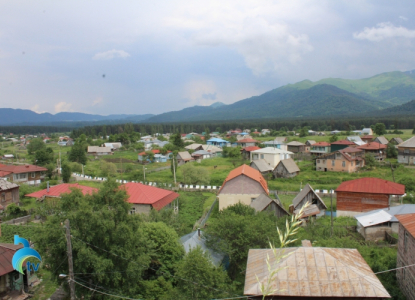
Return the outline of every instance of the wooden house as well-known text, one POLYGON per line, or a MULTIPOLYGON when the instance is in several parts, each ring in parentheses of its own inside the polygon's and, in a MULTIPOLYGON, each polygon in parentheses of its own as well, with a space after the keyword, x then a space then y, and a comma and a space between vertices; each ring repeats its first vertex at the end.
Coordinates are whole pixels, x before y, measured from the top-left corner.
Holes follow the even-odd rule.
POLYGON ((337 216, 354 216, 360 214, 360 213, 389 207, 392 195, 401 195, 405 194, 405 186, 401 184, 396 183, 382 179, 376 178, 360 178, 354 180, 342 182, 336 190, 337 196, 337 216))
POLYGON ((320 216, 324 215, 326 210, 327 210, 327 207, 324 202, 317 194, 309 184, 306 184, 304 187, 297 196, 293 199, 293 203, 290 207, 290 213, 294 213, 294 211, 299 211, 306 203, 310 203, 310 205, 316 205, 319 211, 318 216, 320 216))
POLYGON ((387 145, 385 145, 375 142, 370 142, 370 143, 359 146, 356 148, 363 150, 365 155, 369 154, 373 155, 375 159, 379 161, 384 161, 382 160, 386 159, 386 151, 387 145))
POLYGON ((318 156, 320 156, 331 152, 331 144, 327 142, 317 142, 319 143, 314 143, 311 147, 309 151, 312 154, 318 156))
POLYGON ((380 137, 376 137, 373 141, 383 145, 386 145, 390 142, 383 136, 378 136, 380 137))
POLYGON ((238 140, 231 145, 235 146, 239 146, 243 148, 246 147, 256 146, 256 145, 260 142, 251 138, 244 138, 240 140, 238 140))
POLYGON ((295 162, 292 158, 288 158, 280 161, 273 171, 273 174, 275 178, 291 178, 296 176, 299 174, 300 170, 296 163, 295 162))
POLYGON ((391 138, 389 141, 389 143, 394 144, 392 145, 397 145, 401 143, 403 143, 403 142, 402 138, 398 137, 393 137, 395 138, 391 138))
POLYGON ((104 155, 108 155, 112 154, 112 148, 108 147, 89 146, 88 146, 87 153, 87 154, 92 155, 99 156, 104 155))
POLYGON ((249 160, 251 155, 251 152, 257 150, 261 149, 261 148, 256 146, 252 146, 250 147, 246 147, 242 149, 241 150, 241 154, 244 159, 249 160))
POLYGON ((275 216, 280 217, 289 216, 289 214, 284 208, 279 200, 275 199, 271 199, 268 195, 264 194, 260 194, 255 200, 254 199, 250 205, 253 208, 258 212, 265 211, 272 211, 275 216))
POLYGON ((4 210, 7 206, 13 203, 19 205, 19 185, 16 184, 3 179, 0 179, 0 200, 1 198, 0 206, 0 210, 4 210))
POLYGON ((33 165, 4 165, 0 164, 0 179, 6 179, 12 182, 18 183, 39 184, 45 177, 46 168, 33 165))
POLYGON ((415 136, 414 136, 404 142, 397 145, 398 151, 398 163, 411 164, 415 164, 415 136))
POLYGON ((296 141, 292 141, 292 142, 287 143, 287 150, 294 153, 301 153, 306 152, 306 145, 300 142, 296 141))
POLYGON ((194 160, 194 159, 187 150, 183 152, 178 152, 177 157, 176 155, 177 162, 179 166, 194 160))

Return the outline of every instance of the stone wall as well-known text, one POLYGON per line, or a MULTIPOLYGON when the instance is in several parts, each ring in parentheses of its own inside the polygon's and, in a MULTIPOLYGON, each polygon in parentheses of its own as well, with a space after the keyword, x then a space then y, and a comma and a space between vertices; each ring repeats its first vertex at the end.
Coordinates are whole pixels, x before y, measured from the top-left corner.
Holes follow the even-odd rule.
MULTIPOLYGON (((397 254, 397 268, 404 266, 409 265, 415 264, 415 239, 401 224, 399 227, 398 256, 397 254), (407 235, 406 242, 406 246, 405 243, 405 234, 407 235)), ((415 266, 414 266, 403 269, 397 270, 396 274, 399 284, 401 290, 408 299, 415 299, 415 266)))

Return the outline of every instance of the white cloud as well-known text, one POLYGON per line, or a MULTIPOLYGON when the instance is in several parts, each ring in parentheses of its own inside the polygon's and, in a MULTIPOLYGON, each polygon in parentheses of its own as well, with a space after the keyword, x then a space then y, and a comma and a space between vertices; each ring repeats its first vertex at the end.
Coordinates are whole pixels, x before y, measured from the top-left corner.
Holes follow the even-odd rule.
POLYGON ((408 18, 403 16, 399 16, 399 20, 400 19, 404 21, 408 21, 408 18))
POLYGON ((40 111, 39 108, 40 107, 39 104, 37 104, 35 105, 29 109, 39 114, 44 113, 46 112, 44 111, 40 111))
POLYGON ((56 104, 54 108, 56 113, 62 112, 73 111, 72 108, 71 110, 72 104, 70 103, 62 102, 58 102, 60 103, 56 104))
POLYGON ((114 58, 125 58, 130 57, 130 54, 123 50, 117 50, 113 49, 105 52, 101 52, 94 55, 93 58, 95 60, 110 60, 114 58))
POLYGON ((102 97, 98 97, 93 101, 92 106, 93 106, 97 105, 103 101, 103 98, 102 97))
POLYGON ((376 27, 370 27, 372 28, 365 27, 363 31, 354 33, 353 36, 355 39, 366 40, 364 39, 374 42, 378 42, 388 38, 400 37, 407 38, 415 38, 415 30, 411 30, 402 26, 398 27, 389 22, 378 23, 376 27))

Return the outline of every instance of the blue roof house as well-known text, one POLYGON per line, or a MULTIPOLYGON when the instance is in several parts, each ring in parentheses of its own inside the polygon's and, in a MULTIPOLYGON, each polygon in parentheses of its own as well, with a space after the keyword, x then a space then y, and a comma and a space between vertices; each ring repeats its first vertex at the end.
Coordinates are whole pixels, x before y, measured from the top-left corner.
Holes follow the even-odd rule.
POLYGON ((230 147, 231 145, 232 144, 228 141, 218 138, 212 138, 207 141, 207 145, 212 145, 220 147, 230 147))

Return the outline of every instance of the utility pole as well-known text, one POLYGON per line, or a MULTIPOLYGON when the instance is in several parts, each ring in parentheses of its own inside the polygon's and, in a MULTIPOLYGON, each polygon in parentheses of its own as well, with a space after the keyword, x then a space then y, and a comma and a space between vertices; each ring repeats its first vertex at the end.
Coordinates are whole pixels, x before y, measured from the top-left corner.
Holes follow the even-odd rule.
POLYGON ((69 280, 70 294, 70 298, 71 300, 75 300, 75 288, 74 275, 73 268, 72 249, 71 241, 70 228, 69 222, 68 218, 65 222, 66 231, 67 247, 68 262, 69 270, 69 280))
POLYGON ((176 176, 175 167, 174 154, 173 155, 173 166, 174 180, 175 188, 176 186, 176 176))
POLYGON ((330 190, 331 200, 331 237, 333 234, 333 190, 330 190))
POLYGON ((146 169, 144 165, 143 164, 143 169, 144 181, 145 183, 145 169, 146 169))
POLYGON ((390 166, 393 178, 393 182, 395 182, 394 170, 390 161, 390 166))

